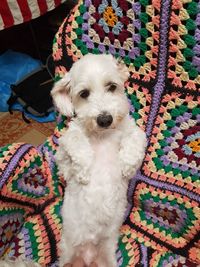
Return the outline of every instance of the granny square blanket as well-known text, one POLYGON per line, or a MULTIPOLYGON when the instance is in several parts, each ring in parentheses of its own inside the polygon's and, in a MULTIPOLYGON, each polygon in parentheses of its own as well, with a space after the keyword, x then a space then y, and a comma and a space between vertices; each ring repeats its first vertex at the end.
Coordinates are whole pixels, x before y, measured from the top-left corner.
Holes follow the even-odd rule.
POLYGON ((43 266, 57 266, 58 252, 57 245, 60 239, 60 235, 62 226, 62 219, 60 213, 65 185, 64 181, 57 174, 58 170, 55 161, 54 157, 58 143, 58 138, 66 126, 65 122, 68 122, 62 116, 58 116, 58 123, 53 135, 48 138, 45 143, 38 147, 33 147, 32 145, 20 143, 8 145, 0 149, 0 243, 0 258, 8 257, 11 258, 21 256, 19 257, 37 261, 43 266))
MULTIPOLYGON (((121 58, 128 67, 130 72, 130 78, 126 85, 126 93, 130 103, 130 113, 140 127, 146 132, 148 139, 148 145, 142 166, 130 183, 128 193, 128 199, 129 203, 119 239, 119 244, 116 255, 120 267, 131 267, 200 266, 200 0, 118 0, 81 0, 62 24, 54 39, 53 54, 56 70, 56 79, 60 79, 69 69, 72 63, 88 53, 109 53, 117 58, 121 58)), ((66 126, 67 122, 66 118, 59 116, 58 125, 53 135, 43 144, 38 149, 26 144, 12 144, 1 149, 2 156, 0 166, 2 173, 0 180, 0 256, 21 256, 36 260, 44 266, 57 266, 57 260, 59 253, 57 245, 60 238, 60 231, 62 227, 62 219, 60 215, 64 185, 62 179, 58 177, 54 157, 57 145, 57 140, 66 126)))

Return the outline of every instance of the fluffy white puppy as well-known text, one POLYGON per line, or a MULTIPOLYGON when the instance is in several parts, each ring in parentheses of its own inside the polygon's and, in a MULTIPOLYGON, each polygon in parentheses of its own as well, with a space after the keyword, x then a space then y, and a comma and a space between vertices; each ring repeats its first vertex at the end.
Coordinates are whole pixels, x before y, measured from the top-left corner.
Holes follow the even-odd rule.
POLYGON ((133 119, 129 117, 129 105, 124 90, 124 84, 129 75, 127 68, 109 55, 96 55, 88 54, 74 64, 69 72, 59 81, 55 85, 52 91, 52 96, 56 106, 61 113, 72 117, 68 127, 59 140, 59 146, 56 155, 56 160, 60 174, 64 176, 67 183, 62 211, 63 227, 60 245, 61 254, 60 259, 60 266, 73 261, 74 257, 81 256, 88 267, 93 261, 100 267, 117 267, 115 252, 119 235, 119 229, 122 224, 127 203, 127 192, 128 182, 135 174, 142 162, 146 146, 146 135, 135 123, 133 119))

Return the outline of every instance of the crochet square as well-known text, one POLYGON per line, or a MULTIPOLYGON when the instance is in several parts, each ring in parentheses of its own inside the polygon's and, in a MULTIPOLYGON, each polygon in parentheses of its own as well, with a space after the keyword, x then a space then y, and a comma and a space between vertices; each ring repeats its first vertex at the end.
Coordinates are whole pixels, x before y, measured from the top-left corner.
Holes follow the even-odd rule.
POLYGON ((174 253, 170 251, 164 252, 157 251, 143 245, 136 241, 135 241, 133 233, 127 229, 126 228, 125 234, 121 235, 119 240, 117 253, 118 265, 120 267, 131 267, 146 266, 150 267, 161 266, 184 266, 197 267, 198 265, 193 262, 191 262, 188 258, 175 254, 174 253))
POLYGON ((160 15, 159 13, 161 4, 159 0, 155 1, 148 1, 141 0, 135 3, 133 1, 99 0, 87 0, 83 1, 79 1, 79 3, 72 12, 68 19, 66 19, 60 28, 55 38, 53 50, 53 56, 57 66, 56 71, 57 75, 62 76, 67 67, 64 63, 64 58, 69 59, 71 56, 71 61, 75 61, 87 53, 99 54, 104 53, 109 53, 118 58, 119 56, 128 66, 133 78, 145 81, 153 81, 156 79, 158 60, 159 31, 160 15))
MULTIPOLYGON (((193 248, 194 244, 198 238, 198 229, 200 221, 199 215, 200 213, 200 208, 198 200, 191 198, 187 194, 179 193, 178 189, 170 187, 163 188, 161 182, 154 186, 147 182, 138 180, 136 183, 132 198, 132 209, 122 229, 122 232, 127 235, 131 235, 132 238, 148 247, 150 246, 154 249, 163 253, 168 251, 168 250, 185 257, 189 257, 188 249, 193 248)), ((197 253, 196 257, 199 261, 199 256, 197 253)))
POLYGON ((149 267, 160 266, 180 266, 197 267, 198 265, 193 262, 191 262, 188 258, 175 254, 171 252, 161 253, 157 251, 153 251, 151 255, 151 259, 149 261, 149 267))
POLYGON ((119 239, 117 252, 116 253, 118 264, 119 267, 131 267, 138 266, 143 259, 143 256, 142 251, 143 245, 142 245, 129 236, 122 234, 119 239))
MULTIPOLYGON (((10 145, 0 148, 1 181, 0 188, 0 257, 8 253, 10 257, 17 257, 25 252, 25 257, 29 258, 29 254, 37 261, 48 263, 47 259, 41 258, 48 253, 53 257, 54 249, 50 250, 50 245, 46 244, 48 251, 42 251, 36 255, 37 251, 43 249, 41 242, 51 243, 51 246, 55 248, 60 236, 61 220, 59 212, 61 205, 63 192, 62 187, 62 182, 57 175, 57 169, 54 158, 54 149, 57 145, 56 127, 55 134, 48 138, 41 148, 36 148, 31 145, 20 143, 10 145), (49 240, 34 238, 38 235, 41 236, 49 234, 49 240), (44 232, 38 232, 44 228, 44 232), (28 234, 24 235, 25 231, 28 234), (48 225, 50 227, 43 227, 48 225), (38 231, 37 228, 40 224, 38 231)), ((50 257, 49 262, 56 261, 57 253, 54 259, 50 257)), ((63 123, 59 123, 57 127, 62 127, 63 123)))
POLYGON ((30 209, 26 209, 22 206, 16 204, 14 208, 12 203, 7 203, 3 201, 0 201, 1 212, 0 221, 0 257, 3 255, 5 251, 10 245, 14 236, 18 233, 22 226, 24 222, 24 218, 27 213, 28 212, 32 212, 32 210, 30 209))
POLYGON ((200 172, 200 97, 186 96, 174 92, 174 93, 164 95, 157 115, 149 142, 149 144, 142 168, 142 172, 153 179, 168 183, 173 187, 174 184, 191 192, 199 194, 200 192, 199 182, 200 172))
POLYGON ((19 256, 27 260, 34 260, 45 266, 57 266, 58 253, 58 244, 60 240, 61 228, 62 227, 61 220, 60 209, 62 205, 62 196, 50 201, 50 204, 46 203, 46 207, 40 211, 27 217, 22 227, 18 233, 14 238, 9 248, 5 253, 8 257, 17 257, 19 256))
POLYGON ((173 86, 186 89, 190 91, 196 91, 200 92, 200 47, 199 43, 200 39, 200 31, 199 27, 200 25, 199 2, 197 1, 183 0, 172 0, 172 7, 170 19, 169 38, 169 50, 168 67, 168 71, 167 76, 169 81, 173 86))
POLYGON ((1 197, 6 200, 13 199, 20 202, 25 206, 33 207, 35 204, 38 205, 44 202, 46 196, 51 197, 54 195, 52 185, 50 182, 51 174, 49 167, 38 152, 36 148, 30 145, 20 143, 16 144, 8 145, 7 147, 1 148, 1 152, 4 156, 0 158, 0 162, 2 170, 1 181, 6 181, 2 187, 1 192, 1 197), (9 183, 9 186, 6 184, 9 183))

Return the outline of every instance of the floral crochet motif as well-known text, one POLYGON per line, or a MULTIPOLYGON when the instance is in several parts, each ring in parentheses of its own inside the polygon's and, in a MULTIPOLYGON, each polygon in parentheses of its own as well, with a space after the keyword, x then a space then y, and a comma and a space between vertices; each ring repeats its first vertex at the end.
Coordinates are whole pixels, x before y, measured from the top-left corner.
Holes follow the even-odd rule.
POLYGON ((108 26, 114 27, 115 25, 118 21, 118 19, 114 12, 113 8, 111 7, 107 7, 103 15, 104 20, 107 22, 108 26))
POLYGON ((123 24, 119 21, 118 22, 118 17, 122 19, 123 13, 120 7, 118 7, 117 1, 111 1, 112 6, 110 6, 108 5, 108 1, 105 0, 99 7, 98 10, 101 15, 102 13, 102 17, 99 21, 99 25, 101 25, 106 33, 109 33, 110 31, 110 26, 112 29, 111 31, 116 35, 118 35, 122 29, 123 28, 123 24))

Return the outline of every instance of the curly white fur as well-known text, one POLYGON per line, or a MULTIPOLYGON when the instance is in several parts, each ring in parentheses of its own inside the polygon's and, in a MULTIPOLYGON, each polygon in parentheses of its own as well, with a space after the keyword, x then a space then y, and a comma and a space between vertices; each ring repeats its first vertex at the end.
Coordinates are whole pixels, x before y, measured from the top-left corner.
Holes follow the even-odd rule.
POLYGON ((146 138, 144 133, 128 115, 128 102, 124 92, 124 83, 128 77, 128 73, 126 67, 117 62, 113 57, 106 55, 87 55, 73 65, 70 73, 66 74, 62 80, 55 85, 52 94, 57 108, 65 115, 76 113, 77 116, 72 119, 68 128, 60 139, 56 159, 60 172, 67 181, 67 186, 62 209, 63 223, 63 229, 60 247, 61 251, 60 266, 72 260, 76 256, 81 256, 87 265, 94 261, 101 267, 117 267, 115 254, 120 227, 122 223, 127 203, 126 193, 129 179, 133 177, 142 162, 146 145, 146 138), (109 127, 100 127, 97 122, 97 117, 102 113, 111 114, 113 121, 109 127), (82 98, 80 93, 84 90, 89 91, 89 96, 82 98), (112 89, 113 83, 116 88, 112 89))
MULTIPOLYGON (((127 203, 127 192, 128 182, 135 174, 142 162, 146 146, 146 135, 135 123, 133 119, 129 117, 129 108, 127 98, 124 92, 124 83, 128 78, 129 74, 126 67, 118 62, 111 55, 87 55, 73 65, 70 71, 60 81, 56 83, 52 91, 52 95, 56 106, 61 113, 68 116, 76 115, 71 121, 68 128, 59 140, 59 146, 56 155, 56 161, 58 165, 60 174, 64 176, 67 184, 62 210, 63 224, 62 237, 60 243, 60 267, 67 263, 72 262, 74 257, 81 256, 88 267, 91 262, 96 262, 99 267, 117 267, 115 253, 119 234, 119 230, 123 220, 127 203), (109 114, 113 120, 109 127, 100 127, 97 122, 99 114, 109 114), (87 91, 86 97, 82 97, 82 93, 87 91)), ((27 266, 22 264, 15 266, 22 267, 27 266)), ((0 265, 0 266, 7 267, 12 265, 0 265)))

